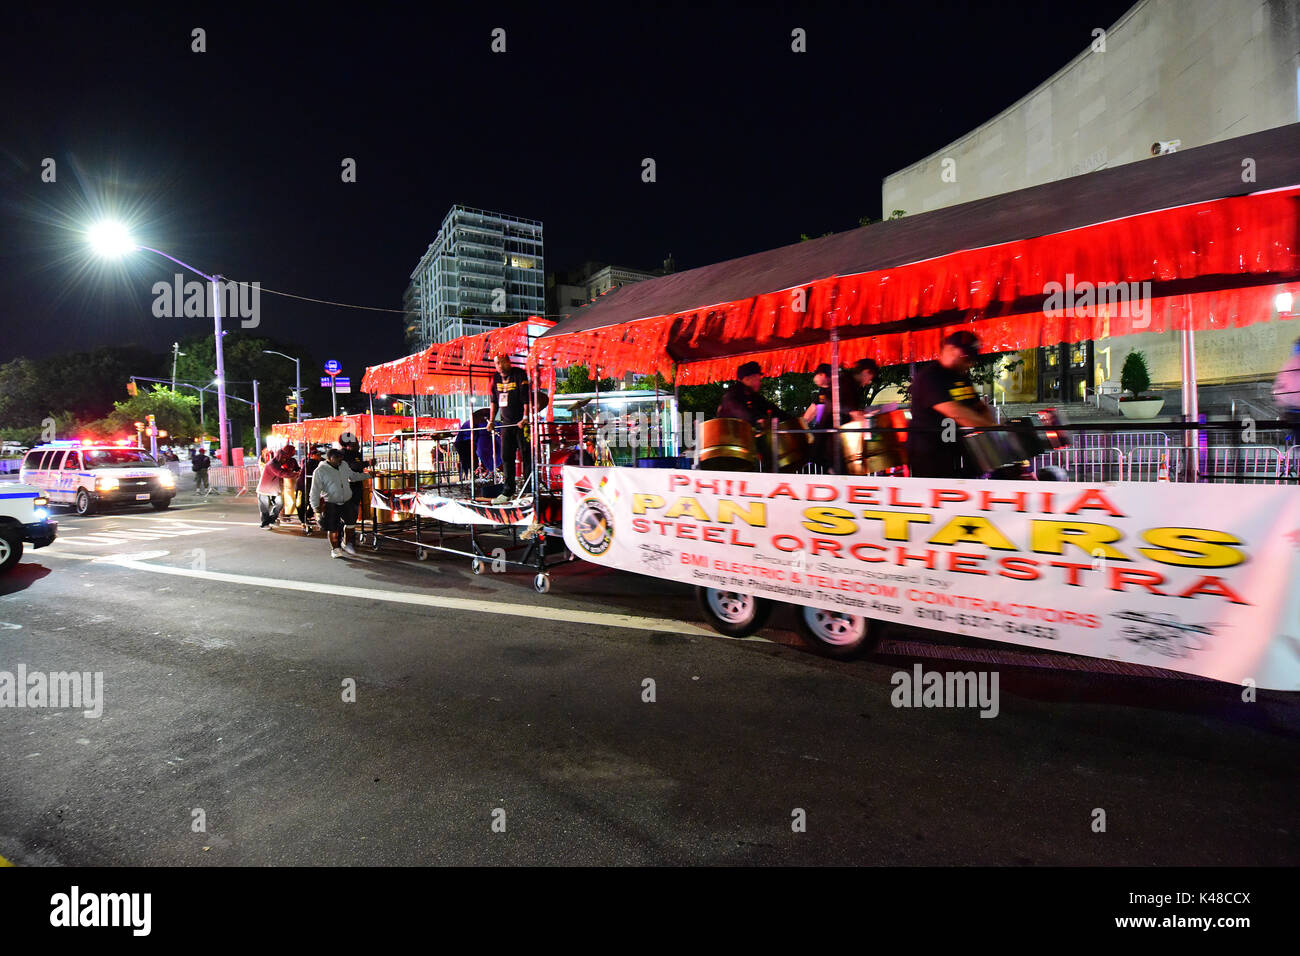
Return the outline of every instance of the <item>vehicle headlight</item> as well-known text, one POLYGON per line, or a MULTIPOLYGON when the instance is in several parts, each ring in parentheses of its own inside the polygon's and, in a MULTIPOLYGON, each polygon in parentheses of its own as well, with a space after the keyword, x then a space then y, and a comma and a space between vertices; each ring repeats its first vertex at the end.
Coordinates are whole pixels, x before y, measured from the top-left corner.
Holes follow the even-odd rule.
POLYGON ((48 505, 48 499, 45 497, 39 496, 33 499, 33 506, 39 508, 44 507, 48 505))
POLYGON ((96 482, 97 489, 103 491, 116 490, 119 486, 119 480, 112 477, 97 477, 96 482))
POLYGON ((160 484, 164 487, 170 488, 175 486, 175 476, 169 471, 163 471, 159 477, 160 484))
POLYGON ((43 522, 49 519, 49 512, 47 508, 43 507, 34 508, 33 515, 37 522, 43 522))

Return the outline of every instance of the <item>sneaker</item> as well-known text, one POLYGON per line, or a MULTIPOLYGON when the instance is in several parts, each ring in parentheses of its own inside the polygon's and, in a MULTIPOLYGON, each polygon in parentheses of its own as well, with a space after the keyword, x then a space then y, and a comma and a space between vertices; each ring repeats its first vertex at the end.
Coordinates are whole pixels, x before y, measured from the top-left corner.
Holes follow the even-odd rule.
POLYGON ((507 503, 510 499, 507 495, 501 494, 492 500, 492 505, 502 505, 507 503))
POLYGON ((335 547, 332 548, 330 553, 332 558, 339 558, 343 557, 343 551, 339 548, 335 547))
POLYGON ((349 541, 344 543, 342 546, 342 550, 348 554, 354 556, 358 554, 353 544, 349 541))

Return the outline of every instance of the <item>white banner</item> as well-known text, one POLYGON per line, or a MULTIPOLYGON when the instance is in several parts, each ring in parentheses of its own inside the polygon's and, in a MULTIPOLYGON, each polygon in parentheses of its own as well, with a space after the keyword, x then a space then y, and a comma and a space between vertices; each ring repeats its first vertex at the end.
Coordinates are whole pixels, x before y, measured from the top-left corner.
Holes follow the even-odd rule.
POLYGON ((1141 483, 1100 484, 764 474, 564 467, 564 536, 572 553, 591 562, 667 579, 1031 647, 1156 666, 1272 689, 1300 691, 1300 493, 1286 486, 1141 483))

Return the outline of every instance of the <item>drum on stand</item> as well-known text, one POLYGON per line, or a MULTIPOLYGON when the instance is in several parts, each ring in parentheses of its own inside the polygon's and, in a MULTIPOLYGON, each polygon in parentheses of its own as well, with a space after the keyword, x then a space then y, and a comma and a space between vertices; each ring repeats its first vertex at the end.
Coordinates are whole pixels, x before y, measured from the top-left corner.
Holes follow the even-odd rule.
MULTIPOLYGON (((799 419, 787 418, 778 420, 776 440, 776 458, 777 470, 781 472, 794 472, 807 462, 810 443, 812 439, 799 419)), ((766 433, 760 432, 757 436, 761 464, 764 470, 771 467, 773 459, 773 449, 766 433)))
POLYGON ((842 427, 840 434, 841 447, 845 472, 850 475, 863 475, 887 472, 905 465, 907 461, 905 441, 908 416, 901 410, 879 413, 867 422, 849 422, 842 427))
POLYGON ((963 451, 983 475, 1004 468, 1026 464, 1033 456, 1030 449, 1025 447, 1020 436, 1013 432, 1004 430, 990 429, 970 433, 963 435, 963 451))
POLYGON ((705 470, 757 471, 759 460, 758 446, 753 428, 743 420, 731 418, 715 418, 701 423, 699 436, 700 449, 698 467, 705 470))

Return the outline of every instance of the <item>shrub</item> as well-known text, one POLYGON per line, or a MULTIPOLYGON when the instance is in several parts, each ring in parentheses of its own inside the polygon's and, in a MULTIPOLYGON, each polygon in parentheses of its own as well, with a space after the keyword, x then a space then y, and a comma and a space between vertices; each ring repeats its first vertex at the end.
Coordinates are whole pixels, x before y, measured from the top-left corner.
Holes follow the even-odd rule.
POLYGON ((1144 354, 1140 351, 1132 351, 1127 356, 1124 362, 1121 373, 1121 386, 1123 390, 1132 394, 1136 399, 1150 388, 1150 375, 1144 354))

